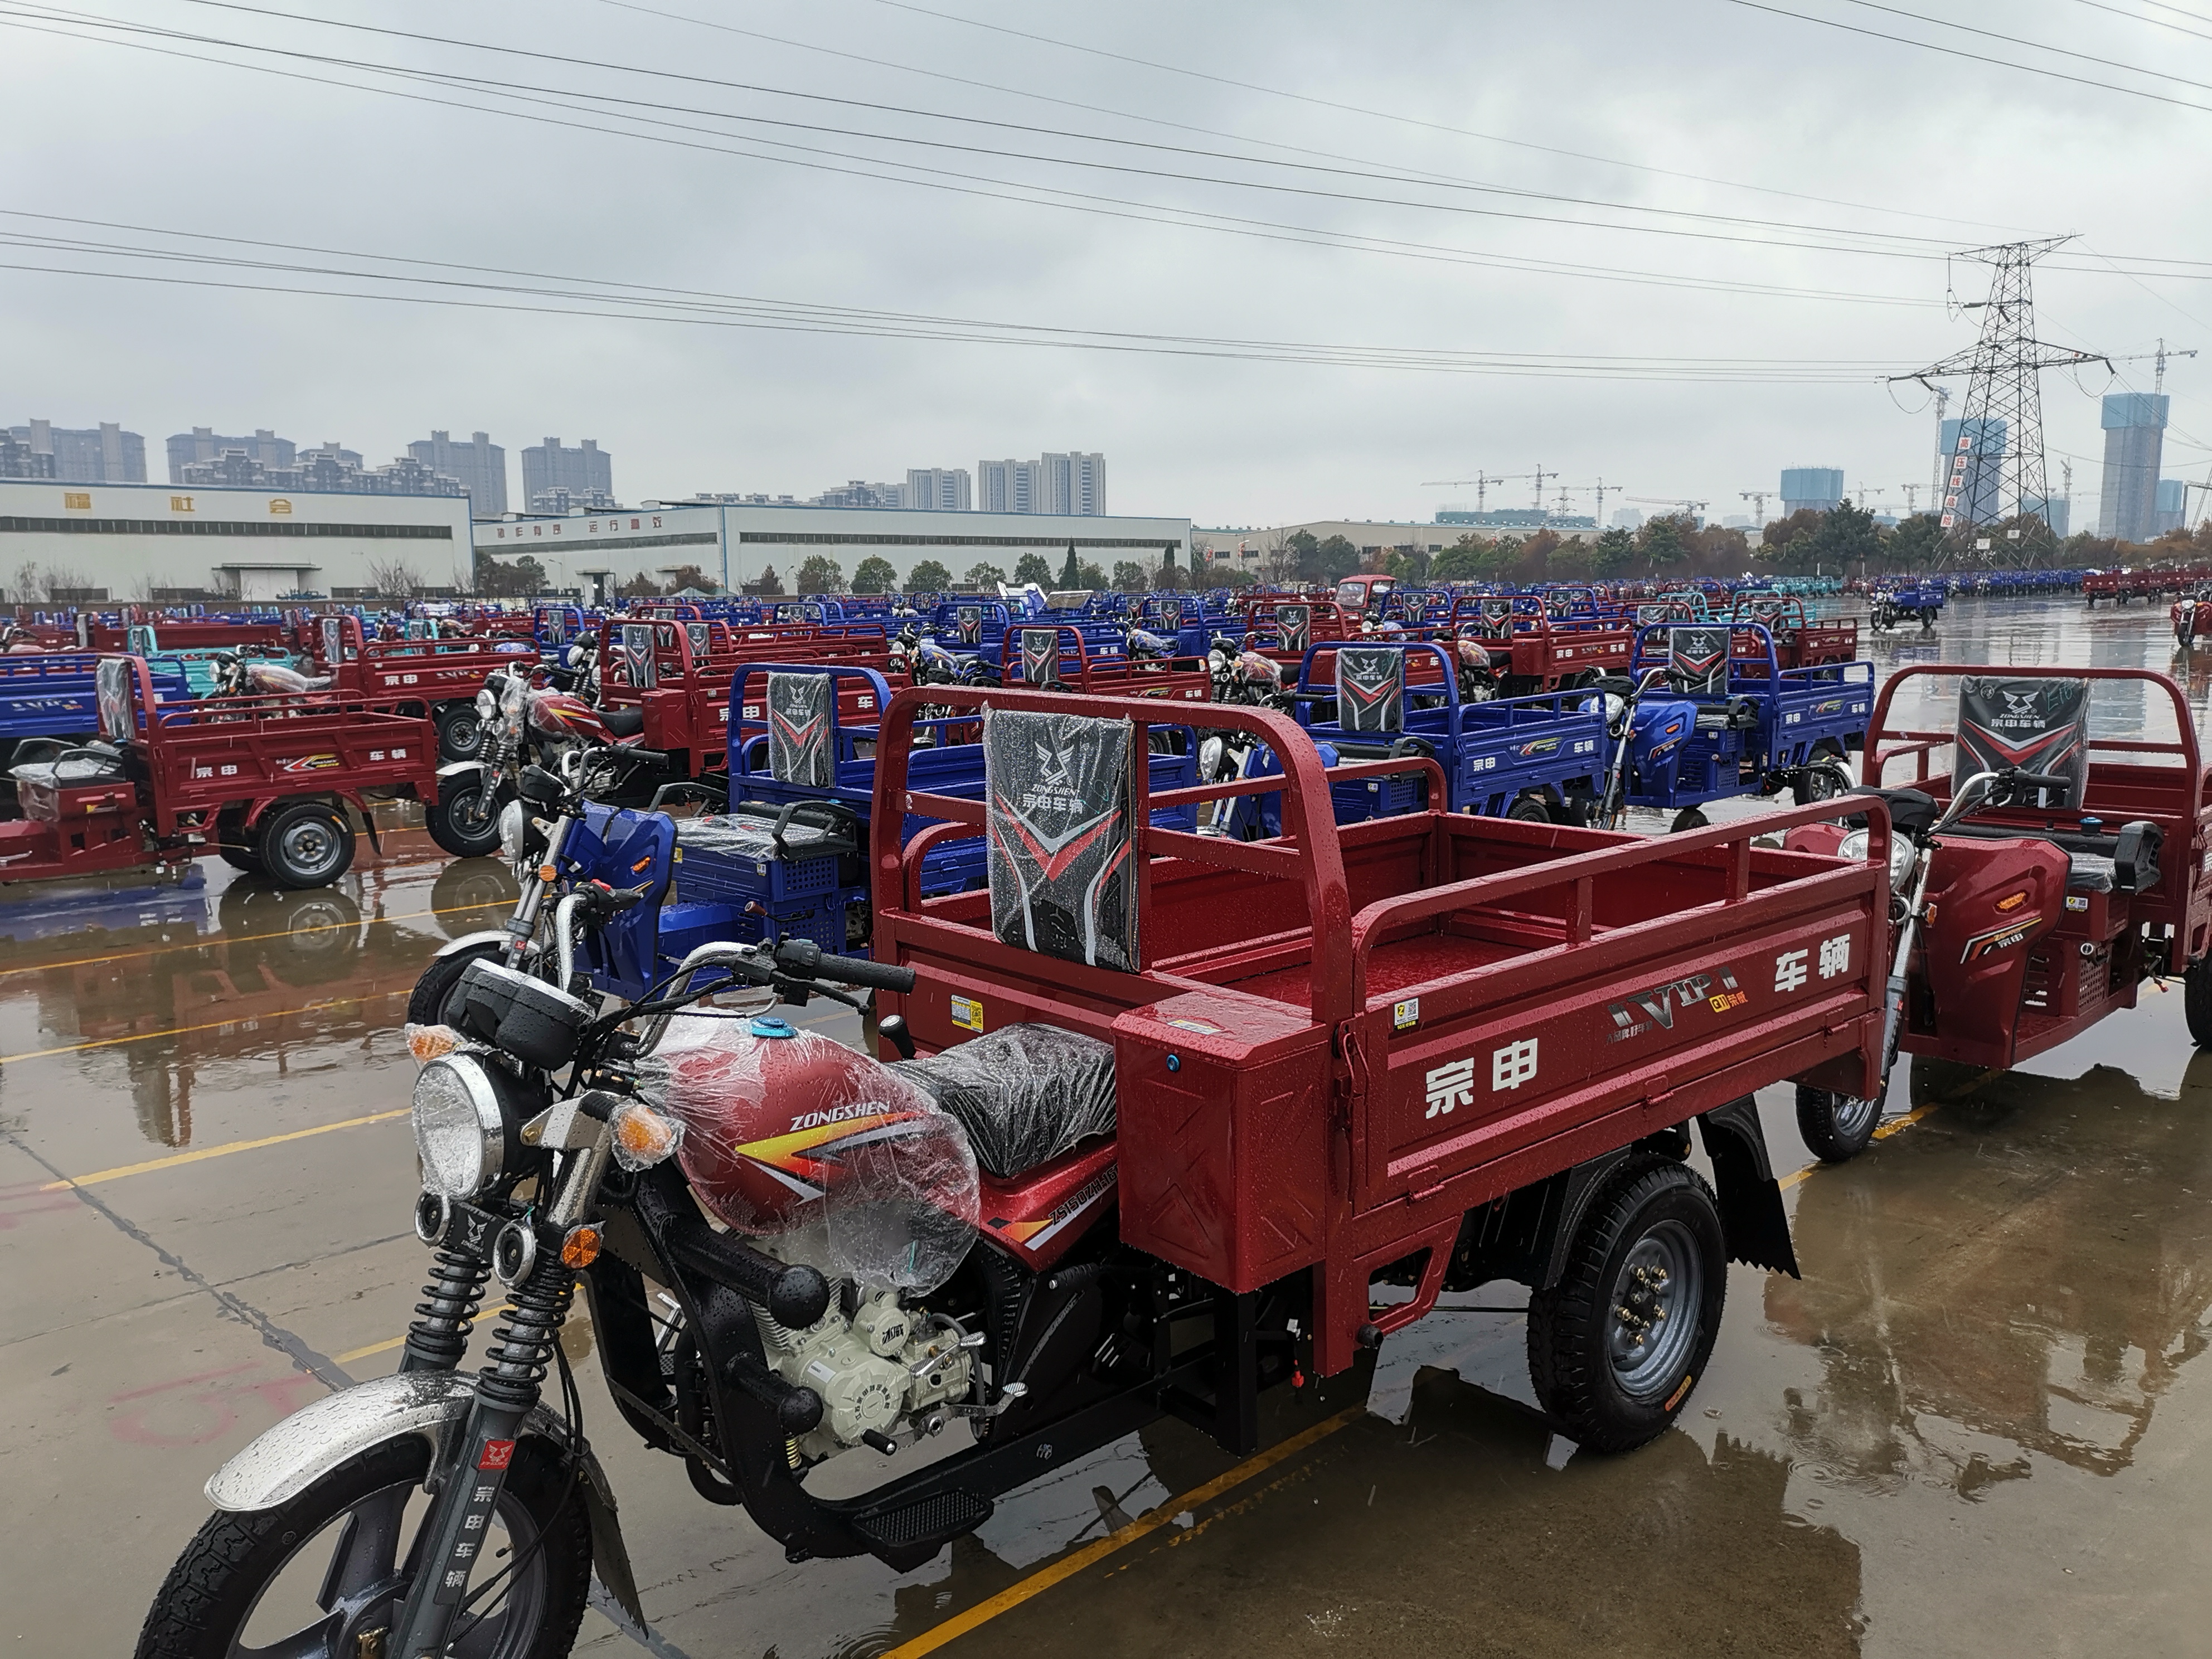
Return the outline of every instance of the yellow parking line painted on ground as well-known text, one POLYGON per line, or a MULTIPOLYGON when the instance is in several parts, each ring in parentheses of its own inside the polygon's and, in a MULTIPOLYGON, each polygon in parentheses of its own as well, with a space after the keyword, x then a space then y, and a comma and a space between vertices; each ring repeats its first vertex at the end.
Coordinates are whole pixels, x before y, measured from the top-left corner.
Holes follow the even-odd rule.
MULTIPOLYGON (((334 1362, 342 1365, 389 1352, 404 1346, 406 1337, 403 1335, 380 1341, 332 1356, 334 1362)), ((481 1311, 466 1323, 471 1330, 478 1321, 487 1318, 495 1319, 506 1316, 513 1311, 512 1304, 504 1304, 494 1310, 481 1311)))
POLYGON ((230 1142, 188 1151, 158 1158, 44 1183, 38 1190, 44 1192, 79 1188, 351 1128, 382 1122, 409 1115, 411 1108, 405 1107, 274 1135, 230 1142))
POLYGON ((931 1653, 1113 1553, 1170 1523, 1176 1516, 1206 1503, 1279 1462, 1304 1450, 1367 1414, 1364 1404, 1340 1413, 1244 1461, 1213 1480, 1158 1506, 1142 1517, 1049 1565, 882 1656, 882 1659, 913 1659, 931 1653))
POLYGON ((120 962, 216 945, 264 941, 319 933, 356 928, 366 923, 390 922, 509 908, 509 902, 501 900, 479 904, 437 908, 387 915, 363 916, 352 922, 317 924, 272 933, 237 936, 218 934, 136 951, 27 964, 0 969, 0 978, 26 973, 120 962))
POLYGON ((357 997, 335 999, 261 1014, 237 1014, 229 1018, 82 1042, 0 1056, 0 1066, 25 1060, 222 1028, 247 1021, 272 1022, 299 1014, 356 1006, 380 998, 402 997, 410 994, 411 988, 371 993, 357 997))

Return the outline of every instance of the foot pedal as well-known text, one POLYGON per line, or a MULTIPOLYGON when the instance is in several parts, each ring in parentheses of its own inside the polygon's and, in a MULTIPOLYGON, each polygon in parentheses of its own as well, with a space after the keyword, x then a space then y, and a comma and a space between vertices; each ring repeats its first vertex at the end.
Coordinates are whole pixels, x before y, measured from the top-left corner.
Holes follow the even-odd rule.
POLYGON ((906 1504, 854 1517, 848 1522, 853 1532, 876 1551, 905 1551, 919 1547, 933 1547, 972 1532, 990 1518, 995 1509, 993 1501, 961 1490, 949 1490, 929 1495, 906 1504))

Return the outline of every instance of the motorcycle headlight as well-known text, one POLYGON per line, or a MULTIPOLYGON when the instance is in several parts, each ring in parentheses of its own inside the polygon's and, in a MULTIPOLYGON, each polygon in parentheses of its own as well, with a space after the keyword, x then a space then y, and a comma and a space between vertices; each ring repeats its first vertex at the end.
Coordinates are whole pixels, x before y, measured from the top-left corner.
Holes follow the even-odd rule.
POLYGON ((468 1199, 478 1194, 501 1174, 507 1139, 507 1124, 495 1084, 481 1063, 471 1056, 456 1054, 430 1061, 418 1073, 412 1096, 412 1121, 425 1189, 451 1199, 468 1199))
POLYGON ((498 831, 503 857, 510 863, 517 862, 523 854, 527 829, 528 817, 526 807, 520 799, 509 800, 501 810, 498 822, 498 831))
POLYGON ((1210 781, 1218 777, 1225 746, 1223 739, 1218 736, 1206 738, 1201 743, 1199 753, 1200 778, 1210 781))
POLYGON ((486 720, 493 719, 498 712, 498 699, 488 686, 479 690, 474 701, 476 712, 480 720, 486 720))
MULTIPOLYGON (((1917 850, 1911 840, 1904 836, 1893 834, 1890 846, 1889 872, 1893 891, 1901 891, 1912 872, 1917 850)), ((1868 857, 1870 845, 1870 831, 1863 829, 1849 832, 1838 845, 1837 855, 1848 860, 1863 860, 1868 857)))

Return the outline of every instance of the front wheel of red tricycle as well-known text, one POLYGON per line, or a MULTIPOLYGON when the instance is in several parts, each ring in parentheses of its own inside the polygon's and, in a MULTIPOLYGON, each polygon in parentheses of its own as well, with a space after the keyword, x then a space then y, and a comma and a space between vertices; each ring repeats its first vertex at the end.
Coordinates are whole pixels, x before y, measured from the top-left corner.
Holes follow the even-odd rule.
POLYGON ((1725 1297, 1727 1261, 1722 1228, 1711 1188, 1694 1170, 1656 1154, 1632 1159, 1594 1200, 1570 1242, 1565 1268, 1557 1284, 1530 1297, 1527 1334, 1530 1370, 1536 1394, 1562 1433, 1595 1452, 1626 1452, 1656 1437, 1678 1416, 1709 1359, 1718 1333, 1725 1297))
POLYGON ((1800 1132, 1808 1149, 1825 1163, 1835 1164, 1848 1161, 1869 1145, 1882 1113, 1882 1097, 1856 1098, 1801 1084, 1796 1088, 1796 1113, 1800 1132))

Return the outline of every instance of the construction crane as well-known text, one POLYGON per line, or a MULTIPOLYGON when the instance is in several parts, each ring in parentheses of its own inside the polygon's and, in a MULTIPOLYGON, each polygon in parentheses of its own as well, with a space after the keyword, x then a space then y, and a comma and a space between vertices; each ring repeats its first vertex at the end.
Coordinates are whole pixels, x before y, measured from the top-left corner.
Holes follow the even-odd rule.
POLYGON ((1663 506, 1686 512, 1694 516, 1703 514, 1711 504, 1707 501, 1682 498, 1649 498, 1624 495, 1621 499, 1639 504, 1663 506))
POLYGON ((1488 475, 1479 471, 1476 477, 1449 480, 1422 481, 1421 487, 1457 487, 1474 484, 1478 491, 1477 513, 1486 510, 1487 487, 1503 483, 1536 480, 1538 486, 1540 503, 1541 480, 1545 477, 1557 475, 1540 472, 1523 475, 1488 475))
POLYGON ((1763 526, 1766 521, 1765 502, 1774 492, 1761 490, 1739 492, 1740 499, 1753 501, 1758 526, 1763 526))
POLYGON ((2107 358, 2108 364, 2148 361, 2154 362, 2155 366, 2154 392, 2162 392, 2166 362, 2171 358, 2194 357, 2199 354, 2197 349, 2168 349, 2161 336, 2157 343, 2157 349, 2152 353, 2107 358))
POLYGON ((1905 483, 1898 487, 1906 495, 1908 507, 1908 517, 1916 515, 1917 511, 1915 497, 1917 492, 1925 486, 1917 483, 1905 483))

